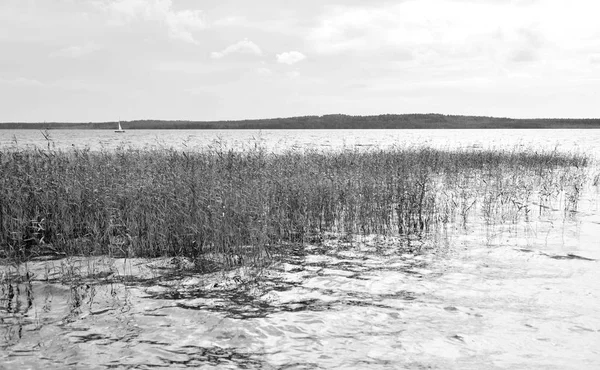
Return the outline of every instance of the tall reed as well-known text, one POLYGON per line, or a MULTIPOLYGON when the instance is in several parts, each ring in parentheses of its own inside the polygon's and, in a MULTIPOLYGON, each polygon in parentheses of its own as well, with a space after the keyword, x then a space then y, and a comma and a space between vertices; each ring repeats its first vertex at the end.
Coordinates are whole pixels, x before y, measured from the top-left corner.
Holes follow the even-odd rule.
POLYGON ((227 264, 260 261, 268 252, 270 247, 285 242, 304 242, 318 240, 324 233, 405 235, 425 233, 438 225, 466 218, 477 206, 490 216, 501 211, 501 205, 508 204, 517 208, 535 196, 541 199, 563 191, 575 196, 584 178, 583 169, 589 161, 583 156, 553 152, 483 151, 449 151, 424 148, 398 148, 389 150, 326 152, 299 152, 269 153, 259 147, 244 151, 214 149, 203 152, 121 149, 111 152, 94 152, 87 150, 58 151, 46 149, 0 151, 0 249, 5 256, 24 258, 49 253, 60 255, 166 256, 177 255, 200 259, 209 254, 220 254, 228 257, 227 264))

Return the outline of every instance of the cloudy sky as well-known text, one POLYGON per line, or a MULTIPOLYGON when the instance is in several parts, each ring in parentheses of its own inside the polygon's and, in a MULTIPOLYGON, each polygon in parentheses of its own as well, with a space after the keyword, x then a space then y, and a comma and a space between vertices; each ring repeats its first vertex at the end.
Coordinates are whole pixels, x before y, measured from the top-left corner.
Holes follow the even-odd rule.
POLYGON ((392 113, 432 113, 526 117, 600 117, 600 7, 595 0, 307 0, 0 0, 0 121, 109 121, 153 118, 158 119, 209 120, 281 117, 338 113, 357 115, 392 113))

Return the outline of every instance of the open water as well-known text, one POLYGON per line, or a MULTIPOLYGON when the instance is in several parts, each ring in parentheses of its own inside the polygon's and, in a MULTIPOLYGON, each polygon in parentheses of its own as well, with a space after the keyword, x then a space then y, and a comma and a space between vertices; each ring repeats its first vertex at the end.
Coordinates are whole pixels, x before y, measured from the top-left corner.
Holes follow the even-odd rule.
POLYGON ((527 149, 542 148, 548 150, 558 150, 600 153, 600 130, 537 130, 487 129, 483 130, 128 130, 121 135, 109 130, 54 130, 43 132, 35 130, 0 130, 0 149, 23 148, 34 147, 67 150, 72 148, 96 150, 114 150, 118 148, 143 148, 187 150, 199 151, 217 147, 237 150, 250 149, 258 145, 270 151, 299 150, 325 150, 386 148, 396 146, 427 146, 439 148, 468 148, 472 149, 491 148, 527 149))
MULTIPOLYGON (((85 258, 40 261, 0 267, 0 369, 208 368, 309 369, 325 368, 378 369, 600 369, 600 205, 599 188, 589 183, 574 209, 566 210, 564 193, 542 206, 532 201, 528 217, 490 223, 476 213, 465 224, 450 224, 438 233, 425 238, 400 239, 371 236, 344 238, 333 235, 316 244, 289 246, 295 252, 279 262, 258 270, 240 269, 221 274, 195 274, 181 267, 190 261, 179 259, 158 260, 85 258)), ((31 131, 0 132, 1 148, 49 144, 64 150, 71 147, 112 150, 120 146, 139 148, 153 146, 202 151, 214 144, 239 149, 259 143, 270 150, 367 148, 401 145, 425 145, 473 150, 484 148, 540 148, 597 153, 600 132, 557 130, 452 130, 403 131, 219 131, 128 131, 124 134, 94 131, 51 131, 51 143, 31 131)))

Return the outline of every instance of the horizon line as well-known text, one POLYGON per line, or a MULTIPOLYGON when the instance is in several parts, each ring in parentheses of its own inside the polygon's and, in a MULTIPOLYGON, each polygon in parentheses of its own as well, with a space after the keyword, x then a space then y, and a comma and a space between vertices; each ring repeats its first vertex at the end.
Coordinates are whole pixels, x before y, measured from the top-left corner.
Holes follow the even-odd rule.
POLYGON ((30 124, 53 123, 78 124, 91 124, 121 122, 152 121, 173 122, 238 122, 249 121, 272 120, 281 120, 306 117, 348 116, 349 117, 366 117, 389 116, 435 116, 458 117, 486 118, 490 119, 513 120, 598 120, 600 117, 574 118, 576 117, 558 117, 544 118, 538 117, 520 118, 504 116, 470 115, 435 113, 387 113, 363 115, 354 115, 342 113, 329 113, 331 114, 313 115, 302 115, 282 117, 249 118, 237 119, 220 119, 206 120, 184 119, 167 119, 147 118, 127 120, 103 121, 13 121, 1 121, 0 124, 30 124))

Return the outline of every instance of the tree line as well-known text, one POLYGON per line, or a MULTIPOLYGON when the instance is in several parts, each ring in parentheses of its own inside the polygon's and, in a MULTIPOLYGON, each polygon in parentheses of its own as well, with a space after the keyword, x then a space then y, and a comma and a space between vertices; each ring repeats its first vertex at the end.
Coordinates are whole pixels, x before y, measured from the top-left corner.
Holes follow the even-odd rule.
MULTIPOLYGON (((201 121, 169 120, 144 120, 120 121, 124 130, 133 129, 460 129, 505 128, 509 129, 528 128, 600 128, 600 119, 565 119, 561 118, 539 119, 522 119, 479 116, 468 116, 433 114, 402 114, 398 115, 390 114, 367 116, 356 116, 339 114, 332 115, 243 120, 201 121)), ((0 129, 115 129, 118 121, 108 122, 8 122, 0 123, 0 129)))

